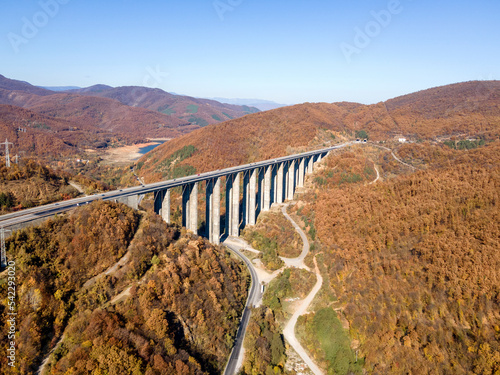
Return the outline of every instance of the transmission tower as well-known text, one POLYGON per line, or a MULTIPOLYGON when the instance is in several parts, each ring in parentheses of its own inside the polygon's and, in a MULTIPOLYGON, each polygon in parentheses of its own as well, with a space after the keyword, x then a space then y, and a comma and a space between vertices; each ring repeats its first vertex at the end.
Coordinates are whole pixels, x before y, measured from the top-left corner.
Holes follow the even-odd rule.
POLYGON ((7 264, 6 252, 5 239, 5 233, 6 231, 10 232, 12 230, 5 230, 4 227, 1 227, 0 229, 1 253, 1 266, 6 268, 7 264))
POLYGON ((9 147, 8 145, 10 144, 13 145, 13 143, 8 141, 7 137, 5 141, 6 142, 0 143, 0 145, 5 145, 6 151, 6 167, 9 168, 10 168, 11 165, 10 164, 9 147))

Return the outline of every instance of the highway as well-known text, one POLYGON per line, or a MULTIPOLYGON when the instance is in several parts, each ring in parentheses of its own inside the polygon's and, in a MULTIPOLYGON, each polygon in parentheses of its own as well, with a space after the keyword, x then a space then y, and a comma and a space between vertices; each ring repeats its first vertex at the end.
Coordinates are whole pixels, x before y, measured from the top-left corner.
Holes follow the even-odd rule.
POLYGON ((251 309, 258 299, 260 292, 257 274, 250 260, 243 255, 235 246, 225 243, 225 246, 241 258, 245 263, 250 272, 252 281, 245 308, 243 312, 238 330, 235 338, 235 342, 223 375, 232 375, 236 373, 236 369, 238 364, 238 360, 241 354, 244 338, 251 313, 251 309))
POLYGON ((101 193, 45 205, 0 216, 0 227, 6 228, 57 214, 91 202, 95 200, 115 200, 129 196, 141 195, 149 193, 153 193, 160 190, 185 185, 190 183, 199 182, 236 173, 248 171, 257 168, 264 167, 278 163, 294 160, 309 156, 325 153, 329 151, 345 147, 352 142, 348 142, 343 144, 304 153, 277 158, 267 160, 209 172, 194 175, 165 181, 101 193))

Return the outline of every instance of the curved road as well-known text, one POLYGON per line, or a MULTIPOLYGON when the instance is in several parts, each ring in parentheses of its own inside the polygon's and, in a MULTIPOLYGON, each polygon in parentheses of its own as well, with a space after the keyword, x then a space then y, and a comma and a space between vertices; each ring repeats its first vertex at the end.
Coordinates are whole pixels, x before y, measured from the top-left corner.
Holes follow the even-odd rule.
POLYGON ((235 339, 235 343, 232 350, 223 375, 231 375, 235 374, 241 352, 246 330, 250 317, 251 309, 258 299, 258 295, 260 294, 257 274, 250 260, 243 255, 234 245, 227 243, 223 244, 243 260, 250 272, 252 281, 246 304, 235 339))

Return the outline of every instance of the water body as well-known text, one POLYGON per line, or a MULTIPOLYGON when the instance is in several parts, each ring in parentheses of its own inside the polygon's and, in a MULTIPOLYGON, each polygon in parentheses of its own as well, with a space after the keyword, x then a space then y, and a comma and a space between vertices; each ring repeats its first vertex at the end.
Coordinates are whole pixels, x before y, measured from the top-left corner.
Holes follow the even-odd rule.
POLYGON ((167 141, 156 141, 158 142, 145 147, 139 148, 138 152, 141 156, 152 150, 162 144, 166 142, 167 141))

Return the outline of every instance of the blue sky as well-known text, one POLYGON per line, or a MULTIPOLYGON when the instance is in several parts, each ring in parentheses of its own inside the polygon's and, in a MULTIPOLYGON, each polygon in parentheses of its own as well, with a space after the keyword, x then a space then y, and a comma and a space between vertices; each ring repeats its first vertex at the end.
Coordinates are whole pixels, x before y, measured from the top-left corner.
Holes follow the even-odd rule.
POLYGON ((135 85, 158 87, 167 91, 201 97, 254 98, 273 100, 282 103, 353 101, 369 104, 430 87, 463 81, 483 79, 500 79, 500 29, 499 25, 500 4, 498 0, 456 1, 406 0, 329 0, 182 0, 143 1, 131 0, 44 0, 38 1, 0 0, 0 73, 9 78, 24 80, 36 85, 53 86, 107 84, 112 86, 135 85))

